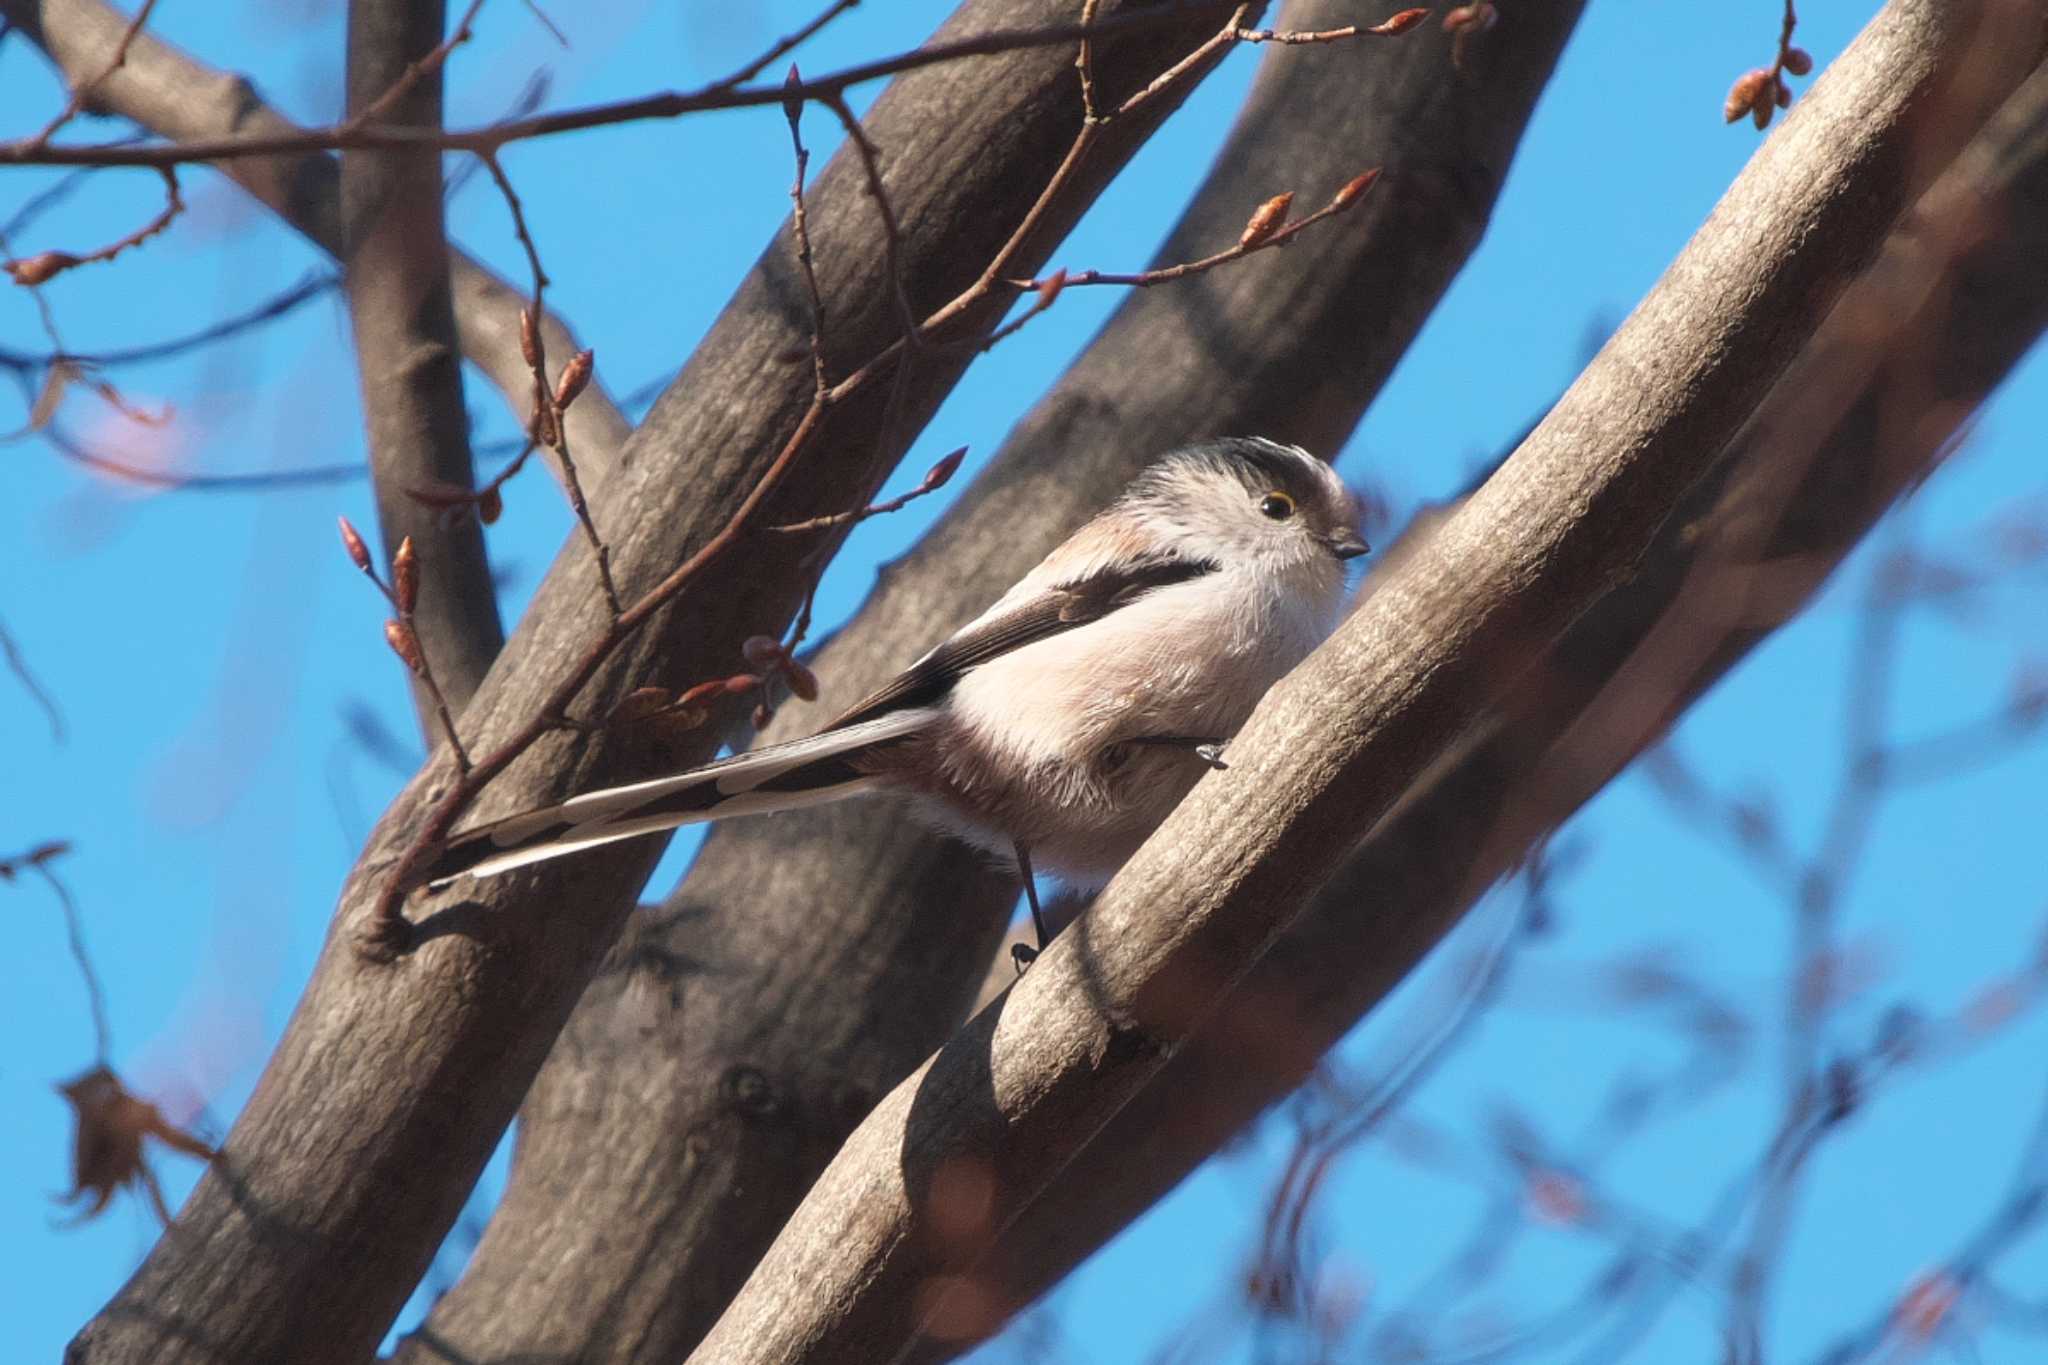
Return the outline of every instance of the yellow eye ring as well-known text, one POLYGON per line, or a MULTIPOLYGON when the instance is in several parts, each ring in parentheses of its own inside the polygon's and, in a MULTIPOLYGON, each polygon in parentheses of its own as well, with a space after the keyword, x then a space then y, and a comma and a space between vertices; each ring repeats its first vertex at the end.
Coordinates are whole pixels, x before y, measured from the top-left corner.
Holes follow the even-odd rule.
POLYGON ((1297 509, 1295 500, 1287 494, 1276 490, 1266 494, 1259 505, 1259 510, 1267 517, 1274 520, 1284 520, 1294 515, 1297 509))

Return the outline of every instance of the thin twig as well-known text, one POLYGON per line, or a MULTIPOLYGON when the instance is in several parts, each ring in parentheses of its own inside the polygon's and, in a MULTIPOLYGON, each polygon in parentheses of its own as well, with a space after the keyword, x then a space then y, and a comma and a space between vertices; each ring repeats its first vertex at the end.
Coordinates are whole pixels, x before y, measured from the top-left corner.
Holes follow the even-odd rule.
POLYGON ((8 667, 20 684, 38 704, 47 716, 54 741, 60 744, 65 741, 66 733, 62 715, 54 700, 32 673, 25 657, 3 622, 0 622, 0 655, 4 655, 8 667))
POLYGON ((352 132, 377 123, 424 79, 441 69, 455 48, 473 37, 472 25, 485 0, 472 0, 448 36, 438 45, 416 61, 409 63, 396 81, 382 94, 337 126, 345 132, 352 132))
POLYGON ((71 851, 71 844, 62 840, 51 840, 12 857, 0 858, 0 880, 12 881, 21 873, 31 871, 42 877, 58 900, 65 920, 69 949, 79 970, 87 994, 95 1036, 95 1058, 98 1065, 105 1065, 111 1050, 111 1035, 103 988, 84 941, 82 919, 75 901, 64 882, 50 869, 49 863, 71 851))
MULTIPOLYGON (((1077 45, 1075 65, 1082 98, 1084 122, 1095 123, 1099 118, 1094 81, 1093 58, 1093 43, 1091 38, 1083 37, 1077 45)), ((1081 21, 1084 26, 1092 25, 1096 19, 1099 0, 1083 0, 1081 21)))
POLYGON ((304 304, 333 291, 340 283, 339 273, 315 270, 277 295, 238 314, 181 337, 97 352, 34 355, 0 348, 0 366, 17 369, 38 368, 62 360, 85 366, 102 368, 167 359, 233 337, 290 314, 304 304))
MULTIPOLYGON (((785 109, 796 164, 790 195, 792 206, 792 235, 800 272, 806 287, 812 322, 810 345, 815 390, 822 395, 829 387, 824 350, 824 304, 817 276, 809 231, 805 189, 810 154, 802 140, 800 129, 802 101, 794 101, 785 109)), ((793 64, 790 69, 791 81, 800 79, 793 64)))
POLYGON ((101 72, 90 80, 78 83, 71 88, 65 106, 44 128, 27 140, 26 146, 41 149, 66 124, 84 110, 93 90, 124 65, 132 42, 146 24, 158 0, 143 0, 118 41, 114 54, 101 72))
POLYGON ((905 493, 886 501, 847 511, 814 517, 799 522, 766 527, 767 531, 779 534, 795 534, 854 524, 879 516, 894 513, 905 506, 942 488, 957 470, 968 450, 964 446, 951 452, 934 465, 918 485, 905 493))
MULTIPOLYGON (((614 619, 624 610, 610 566, 610 551, 593 522, 570 450, 562 410, 547 379, 544 337, 535 324, 522 330, 529 344, 534 390, 533 436, 555 452, 562 472, 564 491, 595 557, 601 586, 614 619)), ((532 283, 529 319, 545 317, 544 292, 549 282, 524 214, 522 203, 495 151, 480 153, 480 158, 507 204, 517 238, 528 260, 532 283)))
POLYGON ((880 153, 843 96, 835 93, 820 100, 838 117, 863 169, 869 194, 876 206, 884 231, 885 257, 892 297, 902 323, 905 340, 913 350, 921 348, 920 321, 910 301, 901 262, 902 246, 901 224, 885 188, 880 166, 880 153))
MULTIPOLYGON (((863 83, 940 64, 1074 42, 1082 38, 1178 24, 1201 12, 1230 8, 1241 17, 1249 8, 1216 0, 1187 0, 1101 18, 1092 23, 988 32, 849 67, 806 82, 792 93, 779 85, 709 86, 683 92, 666 92, 460 130, 430 130, 378 126, 345 131, 337 126, 258 136, 204 138, 141 148, 103 144, 37 147, 25 142, 0 144, 0 164, 159 166, 314 151, 421 146, 480 154, 520 141, 584 129, 647 120, 670 119, 707 111, 780 105, 788 97, 820 101, 863 83)), ((1229 44, 1240 26, 1235 23, 1207 45, 1209 51, 1229 44)), ((1132 99, 1150 98, 1150 89, 1132 99)))
POLYGON ((739 88, 808 40, 834 20, 859 4, 861 0, 834 0, 831 4, 800 29, 780 39, 762 54, 709 88, 729 90, 739 88))
POLYGON ((1005 281, 1006 286, 1019 291, 1053 292, 1068 287, 1105 285, 1144 288, 1167 283, 1203 273, 1264 250, 1285 246, 1301 233, 1319 222, 1350 210, 1378 180, 1379 169, 1367 171, 1349 183, 1322 208, 1263 237, 1242 241, 1226 250, 1200 259, 1136 273, 1111 273, 1091 269, 1078 272, 1062 272, 1039 279, 1005 281))
POLYGON ((0 265, 19 285, 40 286, 58 274, 83 265, 109 261, 128 248, 137 246, 166 229, 184 209, 174 167, 166 165, 157 168, 166 185, 166 202, 164 208, 146 223, 113 243, 82 255, 56 250, 46 250, 30 257, 10 259, 0 265))
MULTIPOLYGON (((1181 61, 1106 118, 1083 124, 1045 189, 975 283, 830 387, 814 389, 812 400, 762 475, 722 527, 703 546, 614 618, 562 677, 525 724, 448 789, 399 860, 371 917, 369 949, 380 953, 402 945, 409 935, 400 907, 415 872, 487 784, 543 736, 565 725, 573 698, 621 644, 742 540, 756 513, 810 448, 829 410, 887 373, 901 374, 900 360, 913 341, 922 344, 1000 290, 1038 287, 1006 279, 1011 263, 1022 253, 1084 161, 1108 119, 1126 116, 1202 68, 1201 59, 1181 61)), ((844 73, 821 81, 789 81, 771 94, 753 87, 730 92, 737 103, 766 104, 770 98, 787 110, 791 101, 820 100, 846 120, 851 112, 838 92, 858 78, 844 73)), ((1216 267, 1261 246, 1280 244, 1311 224, 1349 207, 1370 186, 1376 171, 1352 180, 1324 209, 1257 242, 1243 243, 1215 259, 1176 269, 1176 277, 1216 267)), ((1122 27, 1136 15, 1110 20, 1023 35, 988 35, 971 43, 998 41, 993 51, 1074 39, 1122 27)), ((497 138, 479 154, 506 194, 539 289, 546 280, 509 186, 496 162, 497 138)), ((881 190, 873 149, 855 121, 849 130, 883 214, 894 214, 881 190)), ((1234 42, 1251 7, 1238 4, 1226 25, 1197 51, 1209 56, 1234 42)), ((944 59, 933 54, 964 55, 965 43, 923 48, 913 65, 944 59)), ((549 400, 545 383, 537 379, 537 399, 544 409, 549 400)), ((884 63, 851 70, 872 72, 884 63)))

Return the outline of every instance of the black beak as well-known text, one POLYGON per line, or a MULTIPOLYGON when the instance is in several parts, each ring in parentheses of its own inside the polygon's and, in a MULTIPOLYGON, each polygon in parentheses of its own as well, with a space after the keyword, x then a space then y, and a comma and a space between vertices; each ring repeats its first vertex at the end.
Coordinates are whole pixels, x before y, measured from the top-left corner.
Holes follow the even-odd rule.
POLYGON ((1331 553, 1340 560, 1349 560, 1368 553, 1371 547, 1356 531, 1347 530, 1327 538, 1323 541, 1331 553))

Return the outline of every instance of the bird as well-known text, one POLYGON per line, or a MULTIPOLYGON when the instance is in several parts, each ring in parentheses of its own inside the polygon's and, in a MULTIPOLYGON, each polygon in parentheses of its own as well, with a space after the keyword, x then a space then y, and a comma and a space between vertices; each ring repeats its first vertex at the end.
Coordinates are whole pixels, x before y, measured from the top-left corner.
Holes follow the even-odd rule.
POLYGON ((1105 884, 1210 768, 1226 767, 1222 751, 1266 691, 1334 629, 1352 559, 1366 553, 1357 498, 1329 466, 1299 446, 1241 436, 1186 445, 1159 458, 986 610, 818 732, 655 779, 608 788, 454 834, 427 856, 412 885, 438 889, 463 876, 488 876, 639 835, 705 821, 792 809, 877 791, 904 794, 930 823, 1018 869, 1042 948, 1049 938, 1033 882, 1041 865, 1081 891, 1105 884))

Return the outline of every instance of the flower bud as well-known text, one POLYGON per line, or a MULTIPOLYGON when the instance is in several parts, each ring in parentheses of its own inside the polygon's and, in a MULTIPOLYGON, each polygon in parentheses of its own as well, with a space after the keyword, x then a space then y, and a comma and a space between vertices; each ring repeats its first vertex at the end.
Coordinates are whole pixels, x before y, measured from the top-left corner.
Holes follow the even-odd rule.
POLYGON ((395 654, 416 674, 424 673, 425 661, 417 636, 409 625, 399 620, 387 620, 384 630, 387 643, 395 654))
POLYGON ((11 276, 16 284, 27 287, 43 284, 58 274, 79 264, 81 259, 69 253, 51 250, 42 252, 30 257, 9 260, 0 266, 11 276))
POLYGON ((1340 189, 1331 201, 1331 208, 1346 208, 1360 198, 1374 186, 1382 173, 1382 168, 1376 167, 1368 170, 1355 177, 1340 189))
POLYGON ((345 516, 338 518, 340 535, 348 556, 358 570, 367 574, 372 572, 372 562, 369 551, 363 539, 345 516))
POLYGON ((1290 191, 1275 196, 1261 204, 1250 218, 1241 234, 1238 244, 1240 248, 1251 249, 1267 241, 1275 235, 1285 223, 1294 194, 1290 191))
POLYGON ((591 378, 594 365, 594 352, 587 348, 576 352, 566 365, 558 378, 555 393, 555 403, 558 408, 567 409, 587 386, 591 378))
POLYGON ((404 537, 392 561, 393 592, 397 607, 402 615, 410 616, 416 607, 419 585, 419 572, 416 554, 411 537, 404 537))
POLYGON ((529 367, 535 367, 541 363, 542 352, 537 319, 531 307, 521 309, 520 322, 521 355, 529 367))

